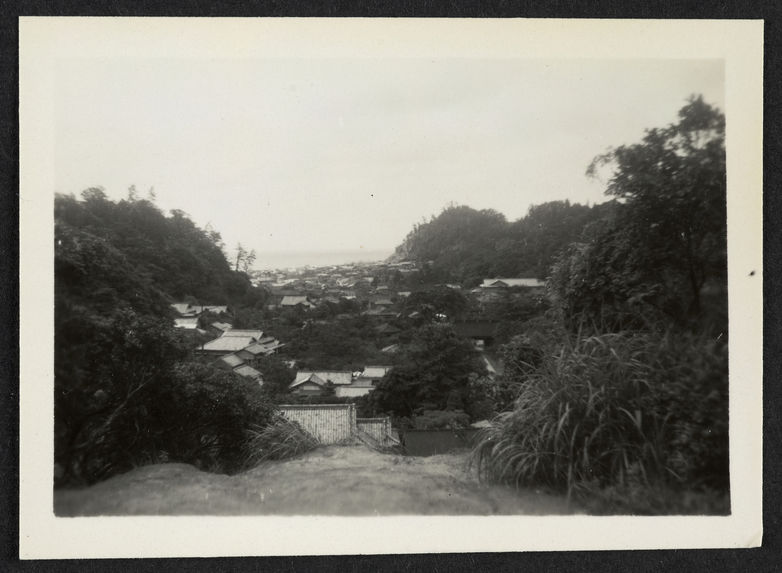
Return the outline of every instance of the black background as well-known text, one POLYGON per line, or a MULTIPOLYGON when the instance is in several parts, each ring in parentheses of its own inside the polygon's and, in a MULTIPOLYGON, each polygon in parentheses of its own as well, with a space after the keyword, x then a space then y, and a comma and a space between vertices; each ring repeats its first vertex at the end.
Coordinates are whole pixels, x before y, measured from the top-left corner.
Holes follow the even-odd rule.
POLYGON ((782 260, 782 197, 779 166, 782 161, 780 105, 782 80, 779 69, 782 32, 782 3, 723 0, 635 1, 604 0, 582 1, 442 1, 422 0, 330 2, 323 0, 251 2, 246 0, 202 1, 97 0, 87 1, 24 1, 0 0, 0 484, 0 571, 305 571, 309 572, 376 571, 425 571, 433 573, 456 571, 604 571, 608 572, 707 571, 782 571, 780 532, 780 444, 782 437, 780 419, 782 367, 779 360, 782 319, 779 302, 782 260), (18 16, 85 16, 424 17, 506 18, 513 17, 602 18, 765 19, 764 140, 764 534, 763 548, 738 550, 690 550, 500 553, 367 556, 127 560, 18 561, 18 392, 19 388, 18 191, 18 16))

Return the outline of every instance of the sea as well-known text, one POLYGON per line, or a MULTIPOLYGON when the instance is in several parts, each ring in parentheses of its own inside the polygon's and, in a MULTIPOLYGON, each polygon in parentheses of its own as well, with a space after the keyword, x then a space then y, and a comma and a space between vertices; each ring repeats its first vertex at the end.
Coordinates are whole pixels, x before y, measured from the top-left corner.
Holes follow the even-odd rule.
POLYGON ((393 253, 393 249, 381 250, 362 250, 332 251, 291 251, 257 252, 253 268, 260 271, 266 270, 287 269, 295 268, 331 266, 355 263, 380 262, 386 259, 393 253))

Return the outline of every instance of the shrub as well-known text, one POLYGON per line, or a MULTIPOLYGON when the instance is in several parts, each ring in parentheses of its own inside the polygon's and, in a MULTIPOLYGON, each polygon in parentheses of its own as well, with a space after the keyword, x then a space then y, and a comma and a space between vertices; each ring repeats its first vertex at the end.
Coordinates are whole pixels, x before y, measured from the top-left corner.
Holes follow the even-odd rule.
POLYGON ((482 476, 489 479, 523 485, 543 485, 570 491, 576 486, 607 487, 646 487, 652 484, 694 488, 707 486, 724 489, 728 486, 727 363, 726 347, 690 334, 624 332, 566 339, 556 352, 544 355, 539 365, 523 376, 512 411, 501 414, 479 435, 473 457, 482 476))
POLYGON ((253 426, 247 430, 244 446, 245 454, 243 464, 245 468, 252 468, 264 461, 284 459, 305 453, 319 446, 319 441, 300 427, 297 422, 288 419, 280 414, 276 414, 267 426, 253 426))
POLYGON ((242 469, 245 455, 244 444, 247 430, 251 427, 267 425, 272 419, 273 409, 262 393, 259 385, 231 373, 201 364, 185 362, 171 369, 166 380, 138 387, 138 391, 118 406, 110 401, 105 413, 91 417, 80 432, 81 442, 67 460, 71 470, 70 481, 92 483, 144 464, 174 461, 192 464, 205 471, 231 473, 242 469))

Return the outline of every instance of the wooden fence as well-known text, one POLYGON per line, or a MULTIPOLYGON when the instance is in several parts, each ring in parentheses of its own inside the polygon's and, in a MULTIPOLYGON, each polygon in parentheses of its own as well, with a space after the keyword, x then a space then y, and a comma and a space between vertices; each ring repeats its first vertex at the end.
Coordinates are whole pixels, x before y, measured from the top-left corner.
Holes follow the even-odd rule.
POLYGON ((280 405, 278 410, 289 419, 297 422, 309 433, 315 437, 323 444, 332 444, 345 443, 354 440, 357 426, 355 406, 351 404, 324 404, 322 405, 280 405))
POLYGON ((387 416, 382 418, 357 418, 357 427, 381 444, 386 446, 390 440, 391 442, 391 427, 390 420, 387 416))

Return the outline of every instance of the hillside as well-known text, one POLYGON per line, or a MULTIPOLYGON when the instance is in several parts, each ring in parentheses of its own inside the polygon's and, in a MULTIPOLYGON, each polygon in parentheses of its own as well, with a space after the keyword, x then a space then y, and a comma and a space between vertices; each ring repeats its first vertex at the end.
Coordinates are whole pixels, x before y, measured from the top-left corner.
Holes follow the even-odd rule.
POLYGON ((185 459, 203 456, 193 442, 196 430, 210 434, 224 461, 238 458, 237 445, 233 443, 248 418, 255 419, 265 411, 255 388, 198 364, 187 364, 193 344, 175 329, 170 303, 182 300, 204 304, 228 304, 235 308, 263 304, 265 292, 252 286, 247 275, 232 270, 223 252, 219 234, 200 229, 180 210, 165 216, 151 200, 138 200, 131 189, 127 200, 112 202, 101 189, 88 189, 79 200, 69 195, 55 196, 55 452, 57 481, 93 481, 136 465, 162 449, 179 453, 185 459), (218 399, 219 408, 211 405, 218 399))
POLYGON ((427 270, 433 280, 460 282, 472 287, 484 278, 496 276, 516 276, 546 278, 556 255, 569 244, 579 239, 587 225, 605 216, 611 209, 611 202, 590 207, 565 201, 553 201, 531 207, 527 215, 513 222, 508 222, 502 214, 492 210, 478 210, 465 206, 448 206, 436 217, 415 226, 395 251, 392 260, 409 260, 428 265, 427 270))

